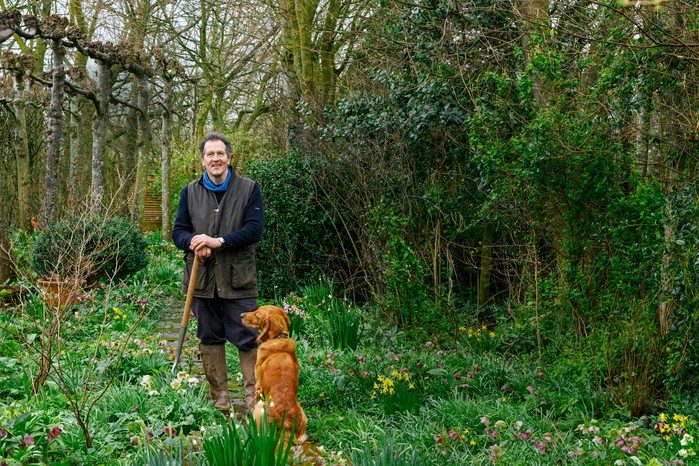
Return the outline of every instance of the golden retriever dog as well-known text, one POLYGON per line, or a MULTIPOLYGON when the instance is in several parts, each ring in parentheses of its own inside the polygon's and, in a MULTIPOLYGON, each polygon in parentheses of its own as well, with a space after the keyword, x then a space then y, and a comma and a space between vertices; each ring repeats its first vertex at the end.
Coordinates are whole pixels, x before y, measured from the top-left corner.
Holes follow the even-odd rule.
POLYGON ((263 409, 266 409, 268 419, 280 422, 284 416, 285 441, 288 442, 295 421, 294 439, 299 442, 304 442, 307 438, 306 432, 307 418, 297 399, 299 368, 295 341, 288 337, 289 318, 281 308, 267 305, 259 307, 256 311, 242 314, 242 322, 249 327, 261 330, 257 340, 259 344, 255 369, 256 375, 256 384, 254 417, 259 426, 263 409))

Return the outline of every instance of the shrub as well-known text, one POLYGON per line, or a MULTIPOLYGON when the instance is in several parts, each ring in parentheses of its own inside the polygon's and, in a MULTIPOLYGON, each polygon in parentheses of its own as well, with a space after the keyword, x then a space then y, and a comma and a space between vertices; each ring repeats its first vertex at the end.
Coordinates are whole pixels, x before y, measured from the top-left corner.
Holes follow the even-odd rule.
POLYGON ((39 276, 48 277, 53 276, 95 280, 108 277, 114 279, 128 276, 146 267, 148 260, 144 251, 147 245, 146 241, 129 220, 117 217, 105 218, 97 216, 77 216, 50 224, 36 235, 32 249, 31 260, 32 267, 39 276))
POLYGON ((283 157, 251 160, 245 168, 245 175, 260 183, 265 205, 265 231, 256 251, 261 295, 270 297, 276 294, 286 294, 294 290, 296 286, 310 279, 320 271, 330 271, 339 268, 333 259, 333 251, 338 249, 339 238, 333 225, 332 209, 318 192, 313 179, 318 168, 311 159, 300 154, 293 153, 283 157))

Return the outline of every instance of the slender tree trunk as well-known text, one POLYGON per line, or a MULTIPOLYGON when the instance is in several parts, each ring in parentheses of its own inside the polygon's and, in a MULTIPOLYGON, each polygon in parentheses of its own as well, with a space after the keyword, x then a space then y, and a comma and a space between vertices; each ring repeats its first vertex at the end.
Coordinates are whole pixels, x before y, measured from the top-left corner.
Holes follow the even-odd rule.
POLYGON ((195 141, 199 141, 203 136, 203 134, 200 135, 198 131, 199 124, 198 115, 198 92, 196 80, 193 79, 191 82, 192 89, 191 90, 191 115, 192 125, 191 134, 195 141))
MULTIPOLYGON (((7 223, 6 217, 0 221, 0 284, 10 280, 14 279, 14 268, 11 259, 8 254, 9 246, 9 240, 6 233, 7 223)), ((0 188, 3 188, 3 181, 0 179, 0 188)))
POLYGON ((171 240, 170 197, 170 180, 171 152, 170 150, 172 138, 172 115, 171 111, 172 105, 172 85, 171 81, 166 81, 163 91, 164 108, 162 115, 161 168, 161 180, 162 190, 161 213, 162 221, 161 225, 162 235, 163 239, 167 241, 171 240))
POLYGON ((333 101, 335 97, 335 85, 336 81, 335 62, 335 38, 340 10, 340 0, 330 0, 328 4, 328 8, 326 13, 324 29, 320 42, 320 53, 319 53, 321 72, 322 102, 323 106, 329 102, 333 101))
MULTIPOLYGON (((193 80, 193 109, 194 113, 193 117, 194 133, 194 137, 197 141, 204 137, 204 130, 212 99, 213 89, 204 87, 205 92, 204 101, 201 106, 199 105, 198 84, 197 80, 193 80)), ((208 46, 209 8, 205 0, 200 0, 201 22, 199 29, 199 53, 201 57, 207 57, 208 46)), ((205 86, 210 86, 212 79, 209 72, 208 67, 202 67, 201 77, 205 86)))
POLYGON ((297 35, 299 43, 301 87, 303 97, 308 100, 312 100, 315 96, 314 75, 314 67, 312 34, 313 30, 313 21, 315 17, 317 3, 313 0, 295 0, 295 20, 297 28, 297 35))
POLYGON ((487 222, 484 227, 482 239, 481 250, 480 277, 478 287, 478 306, 481 307, 487 304, 491 297, 490 292, 492 265, 492 249, 494 238, 494 224, 491 222, 487 222))
POLYGON ((30 163, 26 114, 26 97, 24 81, 24 73, 18 73, 15 77, 15 84, 14 107, 16 120, 15 129, 16 158, 17 176, 18 204, 19 215, 18 218, 20 228, 29 231, 31 227, 30 188, 31 190, 30 163))
MULTIPOLYGON (((634 101, 637 104, 631 109, 634 115, 635 125, 635 138, 638 172, 644 180, 650 181, 651 171, 649 156, 651 152, 651 149, 646 132, 649 124, 648 118, 647 97, 641 90, 643 87, 645 76, 644 72, 640 70, 634 83, 634 101)), ((634 18, 635 27, 632 30, 632 35, 639 33, 645 26, 645 17, 640 12, 637 6, 634 18)))
POLYGON ((80 95, 75 95, 70 100, 70 132, 69 136, 70 140, 69 165, 69 179, 68 183, 69 205, 73 206, 77 204, 79 196, 78 190, 79 184, 79 175, 78 177, 80 152, 82 146, 81 141, 81 133, 80 124, 81 120, 80 109, 80 95))
MULTIPOLYGON (((89 186, 85 183, 79 183, 78 180, 91 179, 91 157, 92 135, 91 131, 95 107, 91 105, 85 105, 80 96, 75 95, 71 100, 71 146, 70 159, 71 169, 69 194, 73 207, 78 202, 83 203, 89 186)), ((69 0, 69 10, 75 24, 84 35, 87 41, 91 41, 93 36, 95 17, 92 17, 92 28, 88 23, 83 7, 83 0, 69 0)), ((76 51, 73 64, 75 83, 84 88, 88 88, 87 68, 88 56, 76 51)), ((100 9, 95 9, 92 14, 97 16, 100 9)))
POLYGON ((441 219, 438 218, 434 231, 434 243, 432 253, 433 284, 433 290, 435 303, 435 307, 438 307, 440 303, 440 296, 441 280, 440 271, 441 269, 440 264, 441 240, 442 232, 441 219))
MULTIPOLYGON (((694 110, 687 96, 697 93, 697 85, 690 80, 681 87, 674 85, 665 86, 663 90, 654 94, 654 98, 658 99, 658 104, 654 105, 657 123, 655 126, 659 150, 658 165, 665 198, 663 221, 664 248, 660 266, 660 289, 657 312, 661 336, 667 335, 672 328, 674 311, 678 306, 678 296, 673 291, 677 272, 671 271, 671 265, 677 261, 677 221, 673 203, 674 195, 681 189, 680 178, 686 175, 695 158, 686 148, 692 144, 691 126, 687 127, 686 116, 692 114, 694 110)), ((688 29, 684 19, 691 17, 691 4, 674 0, 670 0, 658 14, 662 14, 662 21, 670 31, 686 45, 695 40, 695 32, 688 29)))
POLYGON ((143 228, 143 216, 147 186, 148 166, 151 139, 150 135, 151 131, 150 124, 148 106, 149 108, 149 90, 147 77, 143 76, 139 78, 139 99, 138 99, 140 111, 139 116, 139 130, 140 138, 136 176, 134 202, 132 212, 132 221, 143 228))
MULTIPOLYGON (((37 40, 35 49, 32 53, 36 59, 33 73, 36 75, 41 75, 44 70, 44 65, 47 48, 46 40, 37 40)), ((42 18, 49 16, 51 13, 52 0, 39 0, 41 1, 28 2, 30 6, 34 6, 30 10, 35 17, 42 18)))
POLYGON ((98 61, 98 105, 96 118, 93 121, 92 169, 91 198, 91 214, 98 215, 102 213, 104 209, 105 173, 106 145, 107 130, 109 119, 109 105, 111 85, 110 68, 110 64, 98 61))
MULTIPOLYGON (((7 205, 8 203, 3 200, 3 204, 0 208, 0 284, 4 283, 15 278, 15 270, 9 253, 10 249, 10 244, 8 227, 10 227, 12 215, 9 210, 13 207, 7 205)), ((9 177, 0 176, 0 193, 5 193, 10 190, 6 185, 11 183, 9 177)))
POLYGON ((120 187, 122 193, 128 198, 124 205, 124 213, 130 209, 133 216, 134 197, 129 197, 133 191, 135 196, 136 182, 136 172, 138 163, 139 137, 138 127, 139 123, 138 113, 139 81, 136 76, 132 76, 131 81, 131 95, 130 102, 133 108, 129 108, 126 118, 125 151, 123 155, 122 172, 122 180, 123 186, 120 187))
POLYGON ((65 75, 62 46, 60 40, 51 40, 51 46, 53 53, 53 67, 52 92, 49 122, 49 141, 47 151, 45 179, 44 208, 42 217, 45 224, 52 222, 55 218, 57 207, 58 177, 59 159, 63 141, 63 128, 64 124, 62 107, 64 95, 65 75))
MULTIPOLYGON (((521 36, 522 49, 524 54, 525 63, 529 64, 532 50, 531 40, 537 31, 543 32, 549 29, 549 21, 550 19, 548 10, 549 4, 548 0, 517 0, 515 4, 516 11, 522 20, 521 28, 523 32, 521 36)), ((534 100, 541 105, 545 105, 545 92, 542 88, 540 80, 535 78, 533 85, 534 100)))
POLYGON ((675 225, 671 195, 672 187, 668 186, 664 211, 664 216, 663 227, 665 248, 662 257, 660 273, 660 291, 658 309, 658 319, 660 328, 660 332, 663 336, 668 334, 672 325, 672 317, 676 304, 673 294, 674 277, 670 271, 671 264, 675 257, 672 250, 675 244, 676 237, 675 232, 675 225))

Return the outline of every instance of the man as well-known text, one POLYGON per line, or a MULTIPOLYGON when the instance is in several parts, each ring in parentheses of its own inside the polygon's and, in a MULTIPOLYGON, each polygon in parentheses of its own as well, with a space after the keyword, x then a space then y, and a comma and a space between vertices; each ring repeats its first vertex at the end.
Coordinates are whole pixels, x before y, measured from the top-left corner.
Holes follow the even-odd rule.
POLYGON ((215 406, 227 415, 230 411, 230 403, 225 352, 225 344, 227 340, 238 348, 248 412, 254 408, 255 367, 257 354, 256 332, 242 324, 241 313, 256 311, 258 294, 255 259, 255 244, 260 240, 263 229, 264 214, 260 184, 237 174, 230 164, 232 150, 230 141, 221 134, 209 132, 198 145, 204 172, 203 176, 184 187, 181 193, 172 235, 175 246, 186 251, 183 281, 183 292, 187 289, 194 260, 200 260, 192 306, 192 310, 197 319, 197 336, 200 340, 200 352, 206 376, 210 384, 215 406))

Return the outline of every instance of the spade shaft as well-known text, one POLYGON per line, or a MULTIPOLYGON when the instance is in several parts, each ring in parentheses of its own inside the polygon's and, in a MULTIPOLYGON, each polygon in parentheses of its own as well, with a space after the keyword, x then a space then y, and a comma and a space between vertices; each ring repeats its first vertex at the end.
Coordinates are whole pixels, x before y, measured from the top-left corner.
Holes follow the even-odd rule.
POLYGON ((189 318, 195 287, 199 265, 199 259, 195 257, 192 268, 189 281, 185 304, 181 322, 174 363, 171 371, 174 375, 176 367, 179 363, 189 318))

